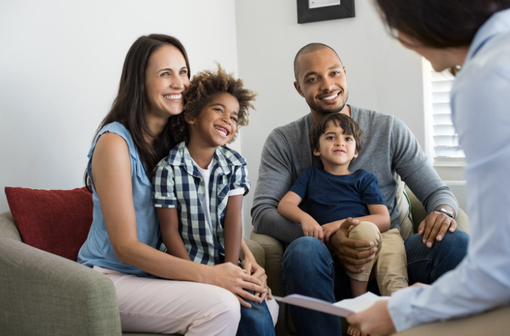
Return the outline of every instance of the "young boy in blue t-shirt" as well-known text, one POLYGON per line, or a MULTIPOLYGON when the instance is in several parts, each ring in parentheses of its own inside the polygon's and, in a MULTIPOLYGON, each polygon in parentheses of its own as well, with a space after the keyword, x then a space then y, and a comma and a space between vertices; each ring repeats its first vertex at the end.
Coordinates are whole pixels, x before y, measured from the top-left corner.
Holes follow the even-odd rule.
MULTIPOLYGON (((375 262, 391 262, 378 260, 378 253, 382 246, 382 233, 390 229, 390 216, 384 198, 379 189, 376 176, 362 169, 352 172, 348 170, 351 161, 357 157, 362 147, 363 133, 358 124, 346 114, 335 113, 326 116, 311 127, 310 134, 310 141, 313 153, 321 167, 313 166, 302 172, 290 190, 280 201, 277 212, 293 222, 302 224, 303 235, 314 237, 328 243, 330 238, 340 227, 343 221, 350 217, 359 220, 359 224, 350 227, 349 238, 361 240, 373 241, 378 250, 374 259, 361 267, 366 267, 362 273, 347 272, 350 279, 353 296, 358 296, 366 292, 371 271, 375 262), (306 212, 299 207, 301 203, 306 212)), ((381 278, 398 274, 396 281, 392 281, 389 289, 385 289, 385 294, 408 286, 406 265, 393 265, 387 273, 380 275, 381 278)), ((403 241, 396 247, 405 252, 403 241)))

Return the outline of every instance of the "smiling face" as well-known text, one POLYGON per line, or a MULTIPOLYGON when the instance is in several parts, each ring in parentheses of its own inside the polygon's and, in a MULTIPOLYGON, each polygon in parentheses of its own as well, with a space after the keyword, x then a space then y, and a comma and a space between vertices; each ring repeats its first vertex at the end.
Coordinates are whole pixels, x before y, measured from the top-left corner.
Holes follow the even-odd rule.
POLYGON ((237 123, 239 112, 239 102, 235 97, 228 93, 222 93, 213 98, 201 111, 197 117, 186 121, 189 125, 190 137, 190 143, 197 144, 206 147, 213 147, 222 146, 233 140, 237 130, 237 123))
POLYGON ((300 95, 304 97, 314 116, 320 117, 326 114, 341 112, 346 105, 348 97, 348 88, 346 80, 346 71, 336 53, 328 47, 323 48, 315 51, 302 54, 297 60, 296 75, 297 79, 294 83, 296 89, 300 95))
POLYGON ((356 151, 356 141, 354 136, 345 134, 342 127, 336 125, 335 121, 330 121, 327 126, 325 132, 319 137, 319 150, 314 149, 313 154, 320 157, 325 170, 334 174, 344 174, 348 173, 348 167, 353 158, 357 158, 358 154, 356 151))
POLYGON ((145 73, 145 82, 147 99, 148 103, 147 110, 148 116, 167 119, 172 115, 176 115, 182 112, 183 108, 183 100, 182 93, 189 85, 188 71, 185 59, 181 52, 174 45, 165 44, 153 52, 149 59, 145 73))

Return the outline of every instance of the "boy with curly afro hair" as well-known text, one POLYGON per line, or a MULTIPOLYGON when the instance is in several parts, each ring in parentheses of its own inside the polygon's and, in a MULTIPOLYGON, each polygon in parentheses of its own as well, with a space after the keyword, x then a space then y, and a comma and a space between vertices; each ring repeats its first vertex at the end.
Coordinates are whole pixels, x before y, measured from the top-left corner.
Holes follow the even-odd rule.
MULTIPOLYGON (((239 264, 240 252, 244 242, 242 236, 242 198, 249 191, 250 185, 247 176, 246 161, 240 154, 226 146, 234 140, 239 128, 248 124, 248 110, 255 107, 251 104, 257 94, 243 87, 243 81, 228 74, 218 65, 218 70, 214 72, 206 70, 195 75, 184 95, 185 99, 183 113, 173 118, 172 125, 173 136, 177 143, 166 158, 160 161, 155 170, 153 185, 153 203, 156 208, 162 233, 163 241, 169 253, 177 257, 208 265, 215 265, 227 262, 239 264)), ((275 335, 272 313, 279 309, 273 299, 270 303, 272 314, 265 299, 268 292, 260 293, 260 302, 247 303, 239 298, 241 303, 241 320, 239 328, 243 335, 275 335)), ((253 269, 252 265, 244 265, 249 274, 263 274, 261 269, 253 269)))
POLYGON ((187 122, 192 119, 197 118, 205 106, 211 102, 216 96, 224 93, 228 93, 237 99, 239 106, 239 110, 237 116, 237 129, 234 135, 228 143, 233 142, 239 128, 248 125, 249 108, 256 110, 251 102, 254 100, 257 94, 243 87, 243 81, 240 79, 235 79, 232 75, 228 74, 218 64, 218 71, 214 73, 208 70, 203 71, 195 75, 184 95, 185 104, 183 113, 173 118, 172 123, 172 129, 175 142, 189 141, 189 130, 187 122))

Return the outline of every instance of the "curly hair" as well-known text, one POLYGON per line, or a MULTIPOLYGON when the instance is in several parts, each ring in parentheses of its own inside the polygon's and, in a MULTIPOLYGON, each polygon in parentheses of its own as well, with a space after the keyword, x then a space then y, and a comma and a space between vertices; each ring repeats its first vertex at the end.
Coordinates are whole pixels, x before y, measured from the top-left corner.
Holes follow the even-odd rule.
MULTIPOLYGON (((353 136, 356 142, 356 146, 355 149, 357 154, 361 151, 363 143, 363 132, 357 123, 350 117, 344 114, 340 113, 333 113, 328 115, 327 115, 317 122, 314 123, 310 130, 309 135, 309 139, 312 151, 316 150, 319 151, 320 149, 320 139, 321 135, 325 134, 327 128, 330 122, 333 122, 337 127, 341 127, 344 134, 353 136)), ((315 156, 316 159, 320 166, 322 166, 322 162, 320 156, 315 156)))
POLYGON ((235 79, 232 74, 227 74, 218 63, 218 68, 217 72, 205 70, 194 75, 189 87, 184 93, 184 105, 183 112, 172 119, 172 129, 174 140, 178 143, 184 141, 189 143, 189 131, 187 121, 198 117, 203 109, 220 94, 228 93, 235 97, 239 103, 239 108, 236 133, 230 142, 234 141, 238 132, 240 127, 248 125, 249 108, 256 110, 251 102, 257 97, 256 93, 243 87, 243 81, 240 79, 235 79))

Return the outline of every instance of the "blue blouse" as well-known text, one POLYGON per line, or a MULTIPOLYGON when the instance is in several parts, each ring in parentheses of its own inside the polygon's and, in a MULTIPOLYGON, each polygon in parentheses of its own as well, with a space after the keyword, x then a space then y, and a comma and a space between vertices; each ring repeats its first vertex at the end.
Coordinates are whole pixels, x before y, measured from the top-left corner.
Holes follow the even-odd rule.
MULTIPOLYGON (((92 155, 99 137, 104 133, 109 132, 117 134, 123 138, 127 143, 130 154, 132 189, 136 218, 138 238, 140 242, 158 249, 161 235, 155 209, 152 205, 152 185, 150 180, 145 171, 137 149, 129 132, 123 125, 117 122, 113 122, 103 127, 94 140, 88 156, 89 160, 87 167, 88 174, 93 179, 91 164, 92 155)), ((81 248, 78 255, 78 262, 90 267, 97 266, 118 271, 127 274, 147 277, 149 274, 135 267, 125 263, 119 260, 112 246, 107 233, 102 212, 100 200, 93 185, 93 221, 87 239, 81 248)))

